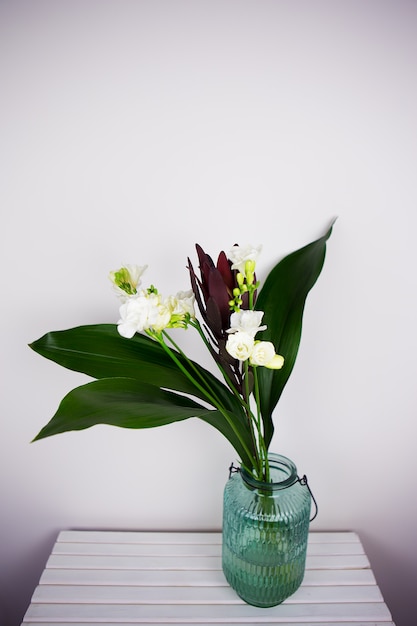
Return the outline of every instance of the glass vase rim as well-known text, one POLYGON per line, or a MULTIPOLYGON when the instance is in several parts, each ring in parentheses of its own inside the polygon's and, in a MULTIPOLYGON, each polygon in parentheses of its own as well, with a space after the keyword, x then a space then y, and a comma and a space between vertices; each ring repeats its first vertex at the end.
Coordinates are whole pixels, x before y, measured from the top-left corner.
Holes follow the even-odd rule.
POLYGON ((270 469, 285 469, 287 476, 281 480, 267 482, 256 478, 242 465, 240 469, 240 474, 244 482, 253 489, 258 489, 264 491, 275 491, 285 489, 293 485, 298 480, 297 469, 295 463, 287 457, 283 455, 275 453, 268 453, 268 458, 270 469))

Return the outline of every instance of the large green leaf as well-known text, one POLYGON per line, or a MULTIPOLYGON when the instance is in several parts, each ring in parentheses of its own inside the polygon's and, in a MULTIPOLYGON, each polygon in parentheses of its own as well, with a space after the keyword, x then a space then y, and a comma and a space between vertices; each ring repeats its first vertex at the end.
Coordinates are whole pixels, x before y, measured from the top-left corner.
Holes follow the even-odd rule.
POLYGON ((161 426, 193 417, 198 417, 215 427, 228 438, 243 462, 250 462, 246 447, 249 443, 249 432, 241 431, 239 422, 234 414, 228 414, 227 418, 218 411, 209 409, 182 395, 162 390, 157 387, 126 378, 104 378, 78 387, 67 394, 61 402, 56 413, 45 427, 39 432, 34 441, 65 432, 85 429, 101 423, 125 428, 140 429, 161 426), (241 436, 236 437, 236 428, 241 436))
POLYGON ((269 446, 274 430, 272 414, 293 369, 297 355, 301 336, 303 314, 306 298, 321 272, 325 257, 326 243, 332 232, 332 225, 324 236, 287 256, 278 263, 270 272, 259 294, 256 304, 256 309, 264 311, 264 321, 268 328, 262 334, 262 340, 270 341, 274 344, 276 352, 284 356, 285 360, 284 367, 280 370, 270 370, 266 368, 258 368, 258 375, 260 391, 261 410, 264 426, 266 444, 269 446))
MULTIPOLYGON (((222 433, 237 451, 242 461, 248 464, 252 441, 249 427, 240 402, 219 379, 196 363, 191 362, 198 375, 198 379, 209 391, 223 408, 223 413, 216 410, 201 411, 202 407, 195 403, 188 406, 196 409, 184 415, 182 400, 180 406, 181 412, 162 411, 160 399, 170 399, 175 406, 176 394, 166 395, 160 388, 173 390, 191 395, 210 403, 207 397, 178 367, 157 342, 143 335, 137 335, 128 340, 120 336, 115 325, 103 324, 78 327, 62 331, 50 332, 29 346, 39 354, 69 369, 81 372, 98 379, 105 379, 103 386, 82 386, 69 393, 51 422, 41 431, 42 437, 54 434, 53 430, 58 424, 61 432, 74 429, 73 414, 64 412, 69 407, 77 406, 78 424, 88 423, 94 415, 97 423, 103 423, 102 399, 113 390, 111 379, 134 379, 134 394, 145 392, 153 401, 152 424, 143 418, 143 411, 148 411, 146 404, 141 408, 136 407, 134 416, 141 416, 134 427, 141 428, 160 425, 193 416, 203 419, 222 433), (97 401, 97 411, 91 411, 97 401)), ((117 414, 112 423, 116 424, 118 419, 126 419, 133 407, 129 395, 123 395, 119 389, 117 414)), ((174 350, 175 357, 187 368, 191 366, 174 350)), ((113 409, 117 408, 113 400, 113 409)), ((137 404, 139 396, 135 395, 137 404)), ((83 429, 89 426, 78 426, 83 429)))
POLYGON ((38 440, 56 434, 74 430, 82 430, 98 424, 107 424, 127 428, 147 428, 165 425, 180 420, 196 416, 200 411, 205 413, 207 409, 188 398, 168 391, 164 391, 155 386, 144 384, 132 379, 124 378, 111 378, 94 381, 76 388, 67 394, 61 402, 57 411, 51 420, 33 440, 38 440))
MULTIPOLYGON (((43 356, 69 369, 84 373, 94 378, 124 377, 133 378, 152 385, 194 395, 207 401, 206 395, 194 385, 191 381, 178 367, 157 342, 143 335, 136 334, 132 339, 126 339, 120 336, 115 325, 102 324, 84 326, 48 333, 38 340, 29 345, 32 349, 43 356)), ((192 363, 201 379, 226 409, 234 412, 244 420, 242 408, 239 402, 223 383, 209 372, 196 363, 192 363)), ((176 356, 187 369, 189 365, 174 351, 176 356)))

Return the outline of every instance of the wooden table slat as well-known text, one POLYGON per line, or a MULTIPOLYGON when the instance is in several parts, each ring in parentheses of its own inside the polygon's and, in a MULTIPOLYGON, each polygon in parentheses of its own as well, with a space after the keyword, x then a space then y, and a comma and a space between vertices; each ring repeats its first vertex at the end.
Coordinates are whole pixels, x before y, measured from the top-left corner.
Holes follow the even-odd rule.
MULTIPOLYGON (((178 570, 132 570, 58 569, 46 568, 41 576, 40 584, 69 585, 83 584, 88 585, 115 585, 142 586, 146 585, 161 586, 224 586, 228 584, 220 570, 202 570, 198 571, 178 570)), ((375 577, 370 569, 330 569, 317 570, 307 570, 304 577, 303 586, 342 585, 375 585, 375 577)))
MULTIPOLYGON (((113 586, 75 585, 71 586, 39 585, 32 598, 32 603, 61 603, 70 602, 75 597, 78 603, 128 604, 241 604, 242 601, 229 586, 218 587, 202 586, 195 587, 113 586)), ((382 596, 377 586, 325 586, 317 588, 303 586, 292 596, 287 600, 287 604, 300 603, 329 603, 352 602, 383 602, 382 596)))
POLYGON ((125 604, 121 605, 113 604, 87 604, 63 603, 61 604, 31 604, 28 610, 28 617, 40 617, 55 621, 59 618, 72 619, 101 619, 106 618, 113 621, 122 620, 139 620, 153 622, 159 620, 189 623, 193 620, 197 623, 204 621, 208 623, 223 620, 233 623, 244 623, 260 617, 261 610, 264 623, 281 623, 286 621, 297 622, 303 622, 307 620, 311 623, 323 621, 352 621, 356 620, 365 621, 390 621, 390 615, 384 603, 294 604, 284 603, 266 610, 244 604, 206 605, 149 605, 125 604))
MULTIPOLYGON (((125 555, 132 556, 191 556, 195 557, 200 556, 221 556, 222 545, 218 543, 208 544, 209 543, 195 544, 153 544, 101 543, 95 543, 89 544, 85 542, 81 543, 79 542, 65 543, 61 542, 56 544, 52 551, 52 555, 92 555, 121 556, 125 555)), ((308 543, 308 555, 314 556, 329 555, 364 555, 364 551, 361 544, 351 543, 308 543)))
MULTIPOLYGON (((221 570, 221 556, 200 556, 196 557, 190 556, 109 556, 103 555, 99 556, 87 555, 53 555, 48 558, 47 568, 69 569, 74 568, 110 569, 145 570, 199 570, 203 569, 214 570, 221 570)), ((365 555, 335 555, 331 556, 307 556, 306 569, 360 569, 369 567, 369 561, 365 555)))
MULTIPOLYGON (((161 531, 106 531, 61 530, 57 538, 57 543, 63 542, 110 543, 128 543, 132 544, 141 543, 149 544, 152 543, 161 544, 165 543, 170 544, 174 543, 185 544, 206 543, 211 544, 215 543, 221 545, 222 541, 221 534, 217 531, 206 532, 192 531, 175 531, 171 532, 161 531)), ((356 533, 349 531, 336 531, 334 532, 310 532, 309 537, 309 543, 355 543, 361 545, 360 539, 356 533)))

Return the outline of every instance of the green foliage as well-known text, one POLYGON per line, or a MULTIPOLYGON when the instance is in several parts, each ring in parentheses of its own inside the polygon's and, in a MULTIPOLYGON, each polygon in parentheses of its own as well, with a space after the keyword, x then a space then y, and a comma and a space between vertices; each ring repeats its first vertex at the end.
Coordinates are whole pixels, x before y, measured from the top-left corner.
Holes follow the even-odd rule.
POLYGON ((307 296, 320 275, 325 258, 326 243, 332 232, 333 224, 323 237, 285 257, 272 269, 264 283, 256 301, 256 309, 264 311, 264 319, 268 328, 262 332, 262 340, 271 341, 274 345, 277 352, 285 357, 284 367, 280 370, 272 370, 265 368, 258 368, 261 410, 264 426, 264 438, 268 447, 274 431, 272 413, 292 372, 298 352, 301 337, 303 313, 307 296))
MULTIPOLYGON (((176 393, 167 393, 164 389, 194 396, 207 402, 207 395, 194 385, 157 342, 143 335, 136 335, 131 339, 124 339, 118 333, 115 325, 105 324, 84 326, 62 331, 51 332, 29 345, 34 351, 66 368, 83 373, 100 380, 77 388, 69 393, 62 401, 55 415, 33 441, 63 432, 84 429, 97 424, 110 424, 121 427, 136 428, 155 427, 196 416, 218 429, 232 444, 242 460, 250 464, 251 435, 241 404, 223 383, 197 363, 191 362, 205 386, 209 389, 227 415, 228 419, 214 408, 208 409, 176 393)), ((191 365, 177 352, 176 357, 186 369, 191 365)))
MULTIPOLYGON (((85 429, 97 424, 105 424, 134 429, 155 427, 194 417, 201 419, 215 428, 224 435, 235 449, 242 463, 249 468, 255 466, 256 445, 242 400, 235 391, 182 353, 145 335, 136 334, 131 340, 120 336, 115 325, 102 324, 84 326, 62 331, 51 332, 29 345, 34 351, 66 368, 86 374, 96 380, 73 390, 63 399, 56 413, 34 440, 69 431, 85 429)), ((256 309, 264 311, 263 321, 268 327, 262 334, 262 339, 273 343, 277 352, 286 358, 282 370, 273 370, 262 367, 257 368, 263 431, 266 447, 270 444, 274 429, 272 414, 294 366, 301 337, 302 321, 306 297, 319 276, 324 262, 326 243, 332 231, 332 226, 323 237, 287 256, 274 267, 266 279, 256 301, 256 309)))

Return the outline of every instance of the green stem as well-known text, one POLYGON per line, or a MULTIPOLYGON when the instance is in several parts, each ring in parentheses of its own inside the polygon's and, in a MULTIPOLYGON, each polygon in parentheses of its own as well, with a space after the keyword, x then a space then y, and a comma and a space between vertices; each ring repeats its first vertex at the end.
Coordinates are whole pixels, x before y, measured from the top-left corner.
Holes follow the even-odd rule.
MULTIPOLYGON (((250 407, 249 398, 249 388, 246 389, 246 396, 239 394, 232 382, 230 380, 220 363, 216 361, 216 364, 229 388, 233 393, 236 398, 243 406, 247 418, 250 431, 250 435, 252 440, 253 452, 252 457, 256 459, 256 465, 260 467, 259 453, 256 439, 253 427, 253 415, 250 407)), ((204 333, 198 320, 192 320, 189 324, 196 329, 210 353, 211 353, 211 347, 204 333)))
MULTIPOLYGON (((164 350, 170 357, 184 374, 193 384, 207 398, 208 402, 218 410, 225 418, 231 428, 234 432, 242 447, 245 451, 249 458, 253 459, 253 455, 242 439, 239 431, 235 426, 233 422, 230 418, 227 411, 219 400, 214 396, 194 378, 188 369, 184 366, 164 340, 164 335, 161 333, 154 333, 148 330, 148 334, 153 338, 158 341, 164 350)), ((180 350, 179 352, 187 362, 188 365, 200 375, 190 360, 180 350)), ((167 333, 164 333, 171 342, 176 345, 167 333)))
MULTIPOLYGON (((194 372, 196 376, 200 379, 201 383, 205 385, 207 394, 210 394, 211 390, 205 378, 204 377, 195 365, 186 355, 182 350, 172 338, 166 331, 161 332, 163 335, 186 361, 189 366, 194 372)), ((184 368, 182 371, 188 376, 188 371, 184 368)))
POLYGON ((257 367, 253 367, 254 383, 254 392, 257 409, 258 439, 263 458, 263 464, 265 475, 265 482, 270 482, 270 470, 268 456, 268 450, 266 446, 261 427, 260 397, 259 388, 259 382, 258 378, 257 367))
MULTIPOLYGON (((270 482, 270 470, 268 456, 268 451, 265 444, 265 440, 263 436, 261 412, 260 411, 260 402, 259 383, 256 365, 252 368, 254 379, 254 394, 257 412, 255 422, 256 422, 258 442, 260 457, 260 475, 266 482, 270 482)), ((254 294, 256 290, 256 285, 251 285, 249 289, 249 309, 254 311, 254 294)))
MULTIPOLYGON (((248 361, 244 361, 244 380, 245 388, 244 395, 246 404, 245 408, 254 448, 256 460, 256 468, 258 475, 258 480, 262 475, 262 457, 259 453, 259 438, 255 437, 254 424, 254 420, 256 426, 256 420, 250 407, 250 400, 249 377, 249 366, 248 361)), ((258 434, 259 436, 259 429, 258 434)))

